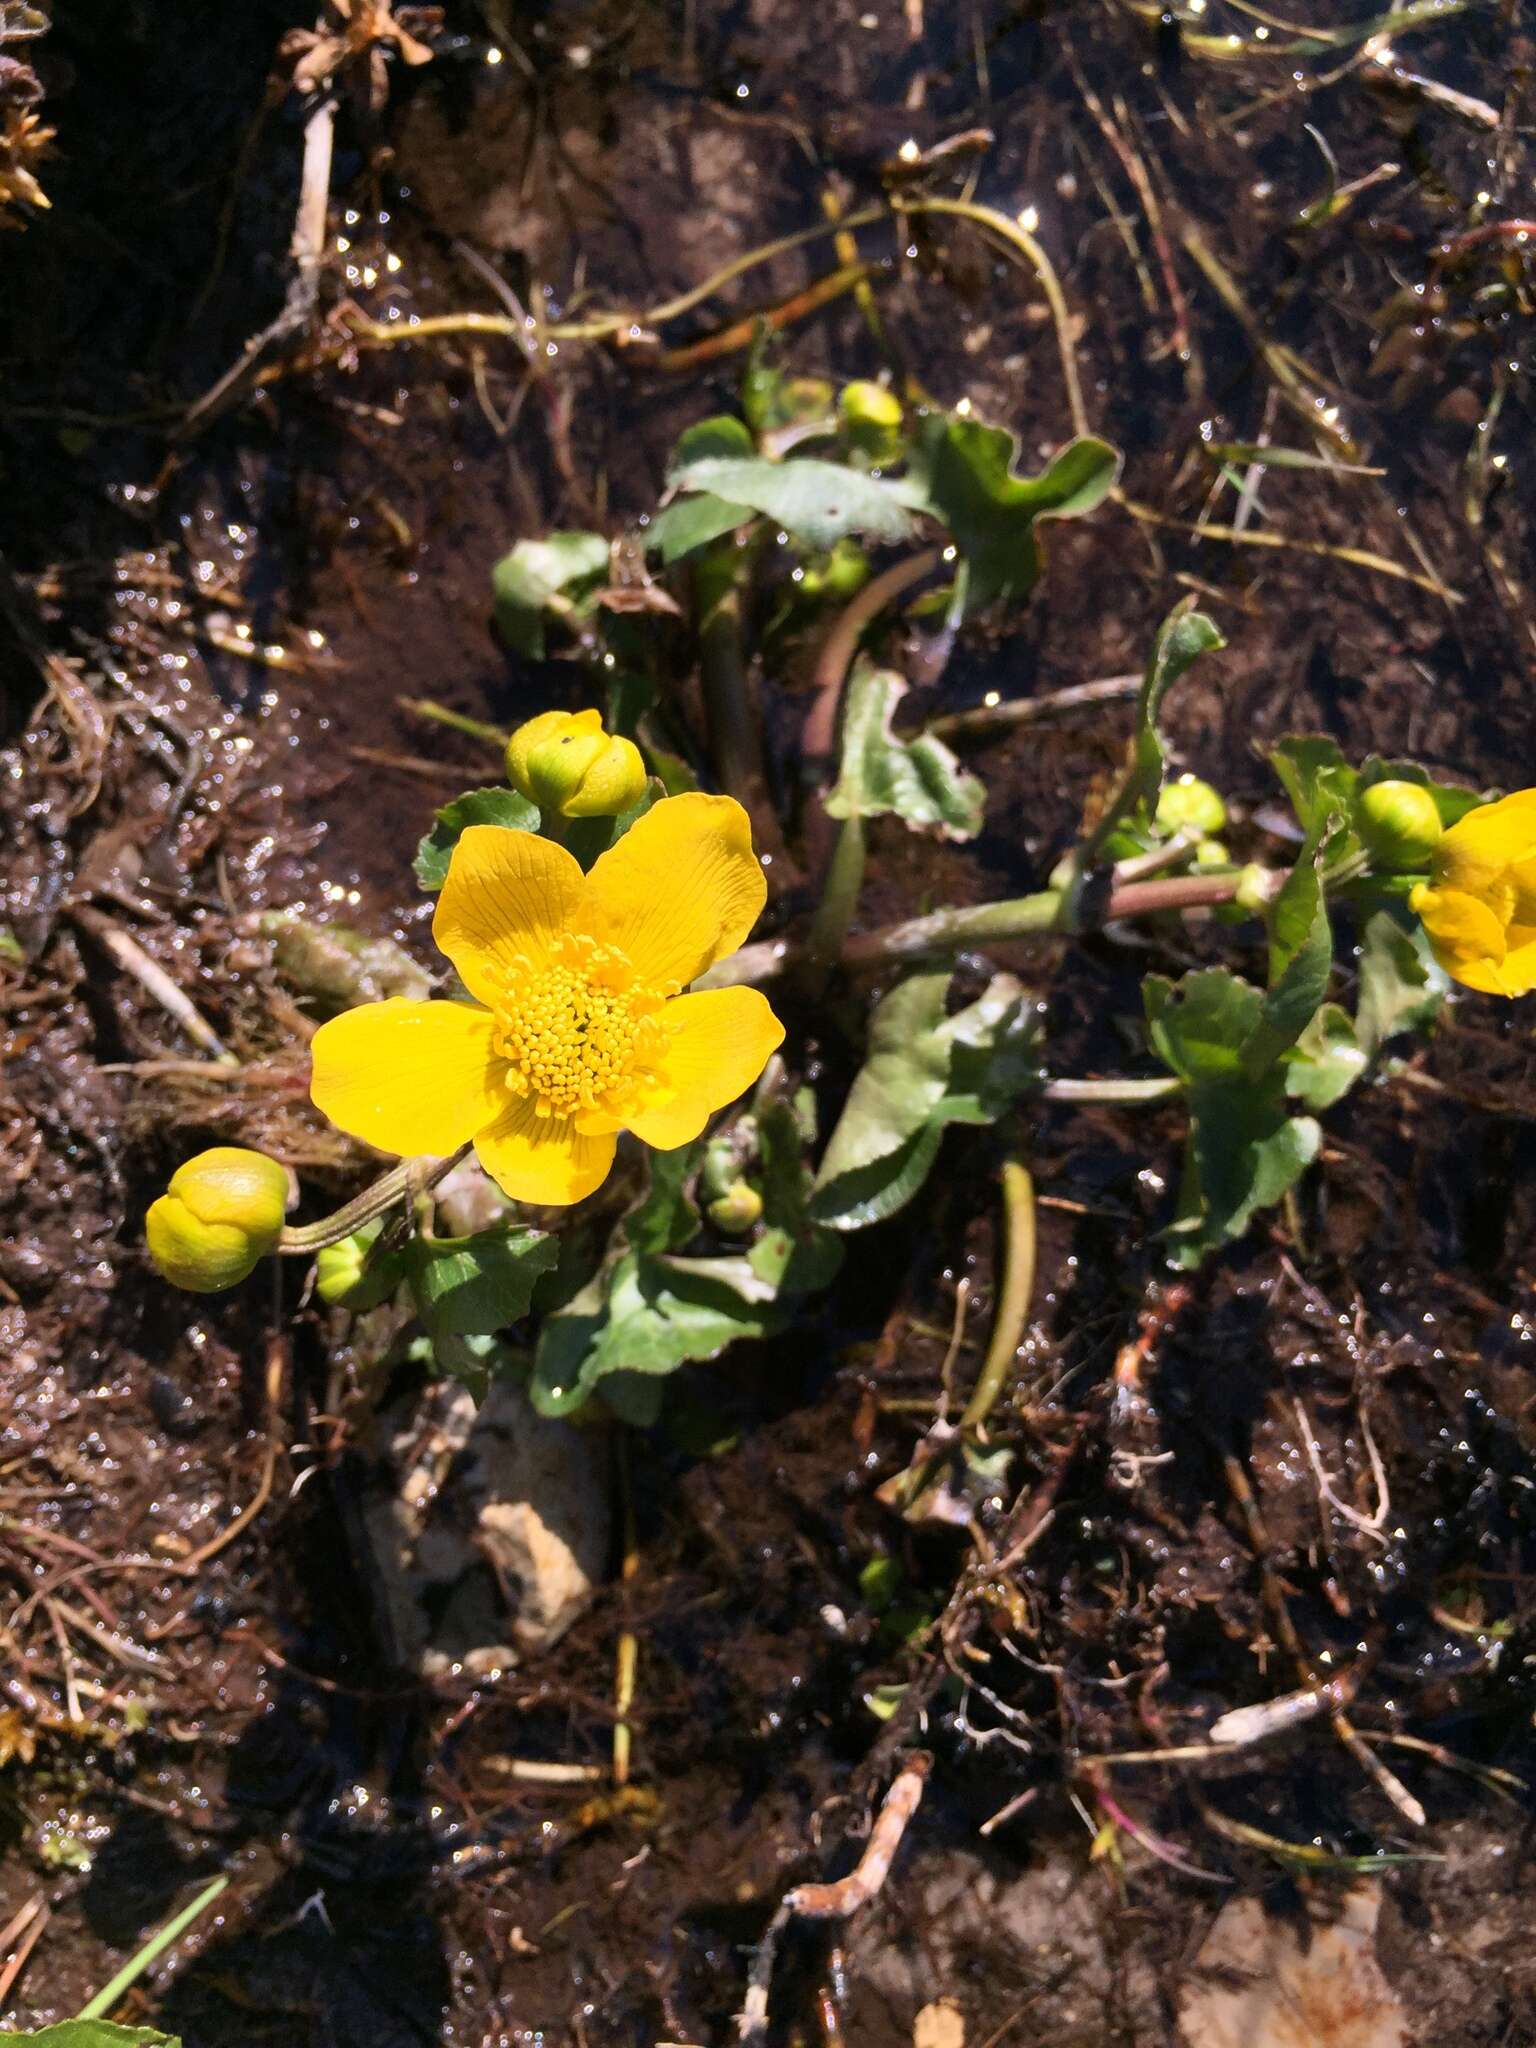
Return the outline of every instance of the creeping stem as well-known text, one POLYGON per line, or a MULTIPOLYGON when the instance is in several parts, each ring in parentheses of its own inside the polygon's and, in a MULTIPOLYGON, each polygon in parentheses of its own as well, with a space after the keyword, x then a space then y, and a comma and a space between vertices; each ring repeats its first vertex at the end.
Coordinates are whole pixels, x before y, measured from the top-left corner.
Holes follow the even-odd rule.
POLYGON ((754 553, 728 538, 703 552, 694 571, 699 620, 698 639, 701 677, 712 759, 721 787, 747 807, 757 821, 766 812, 766 780, 759 720, 744 645, 744 593, 754 553))
MULTIPOLYGON (((1078 929, 1070 914, 1066 892, 1052 890, 992 904, 945 910, 853 937, 842 950, 845 964, 855 965, 906 959, 1010 939, 1078 929)), ((1284 883, 1288 870, 1247 870, 1225 874, 1180 876, 1129 882, 1112 889, 1095 924, 1162 912, 1212 907, 1234 901, 1241 884, 1272 897, 1284 883)))
POLYGON ((1013 1157, 1004 1162, 1001 1173, 1004 1209, 1003 1275, 988 1348, 977 1381, 959 1423, 962 1430, 983 1424, 1007 1384, 1023 1333, 1034 1283, 1036 1259, 1036 1220, 1034 1186, 1031 1174, 1021 1160, 1013 1157))

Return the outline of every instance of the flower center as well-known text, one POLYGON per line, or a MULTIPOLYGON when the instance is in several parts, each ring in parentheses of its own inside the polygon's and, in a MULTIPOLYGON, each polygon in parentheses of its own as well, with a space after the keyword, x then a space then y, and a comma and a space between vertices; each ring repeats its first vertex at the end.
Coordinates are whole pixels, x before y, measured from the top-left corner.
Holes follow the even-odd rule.
POLYGON ((495 1046, 508 1063, 507 1083, 516 1093, 531 1097, 537 1116, 564 1118, 583 1113, 621 1120, 623 1106, 639 1088, 656 1081, 656 1069, 670 1035, 658 1015, 671 990, 643 985, 624 953, 575 934, 557 939, 550 964, 537 969, 522 959, 506 975, 504 993, 495 1004, 495 1046))

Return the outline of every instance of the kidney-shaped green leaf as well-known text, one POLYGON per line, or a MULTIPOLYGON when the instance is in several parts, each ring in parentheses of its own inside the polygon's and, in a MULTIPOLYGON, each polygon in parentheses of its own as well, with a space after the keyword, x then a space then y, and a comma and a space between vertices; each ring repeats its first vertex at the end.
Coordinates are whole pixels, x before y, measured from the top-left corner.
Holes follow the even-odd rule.
POLYGON ((826 800, 827 813, 839 819, 868 817, 894 812, 916 828, 933 828, 956 841, 974 838, 981 828, 985 799, 983 783, 962 768, 948 746, 928 733, 903 741, 891 729, 895 709, 906 688, 903 678, 860 657, 849 678, 844 714, 840 779, 826 800))

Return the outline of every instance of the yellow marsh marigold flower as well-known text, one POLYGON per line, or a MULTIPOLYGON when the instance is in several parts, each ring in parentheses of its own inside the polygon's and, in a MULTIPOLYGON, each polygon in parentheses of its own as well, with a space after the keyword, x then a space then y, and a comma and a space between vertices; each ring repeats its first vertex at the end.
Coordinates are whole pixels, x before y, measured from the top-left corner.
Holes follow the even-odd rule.
POLYGON ((394 999, 354 1009, 322 1025, 313 1040, 313 1100, 336 1125, 388 1153, 445 1155, 472 1138, 482 1166, 512 1198, 539 1204, 571 1204, 598 1188, 610 1169, 620 1128, 663 1150, 696 1138, 710 1114, 749 1087, 783 1039, 783 1029, 761 993, 740 987, 686 994, 679 991, 746 939, 767 894, 745 811, 730 798, 691 794, 658 801, 585 875, 568 851, 540 837, 493 826, 469 827, 457 844, 434 918, 433 935, 480 1006, 394 999))
POLYGON ((145 1235, 151 1258, 164 1277, 180 1288, 201 1293, 221 1291, 244 1280, 262 1257, 273 1248, 284 1225, 289 1186, 286 1168, 269 1156, 247 1148, 215 1146, 184 1162, 171 1177, 166 1192, 152 1204, 145 1217, 145 1235))
POLYGON ((1409 904, 1421 919, 1439 964, 1457 981, 1480 991, 1514 997, 1536 988, 1536 788, 1473 809, 1443 834, 1431 857, 1429 882, 1414 889, 1409 904))

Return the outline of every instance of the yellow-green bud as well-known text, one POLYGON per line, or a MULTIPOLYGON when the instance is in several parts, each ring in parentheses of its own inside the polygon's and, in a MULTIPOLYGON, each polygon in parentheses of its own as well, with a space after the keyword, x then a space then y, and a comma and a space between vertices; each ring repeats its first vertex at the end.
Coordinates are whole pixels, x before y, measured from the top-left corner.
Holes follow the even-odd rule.
POLYGON ((901 450, 902 404, 893 392, 871 380, 857 380, 843 387, 837 402, 848 444, 873 465, 882 466, 896 460, 901 450))
POLYGON ((743 1235, 759 1221, 763 1212, 762 1196, 743 1179, 737 1179, 725 1192, 710 1202, 706 1212, 712 1225, 724 1234, 736 1236, 743 1235))
POLYGON ((801 595, 813 601, 847 602, 867 581, 871 572, 869 558, 860 545, 849 536, 843 536, 824 557, 805 565, 798 586, 801 595))
POLYGON ((1360 790, 1355 803, 1355 824, 1361 840, 1376 866, 1387 871, 1411 871, 1425 869, 1444 829, 1439 810, 1431 791, 1421 785, 1403 780, 1382 780, 1360 790))
POLYGON ((1184 774, 1163 787, 1156 806, 1155 823, 1164 831, 1210 835, 1220 831, 1226 823, 1227 813, 1223 798, 1210 784, 1190 774, 1184 774))
POLYGON ((197 1293, 212 1293, 237 1285, 274 1246, 283 1227, 289 1189, 287 1170, 266 1154, 245 1148, 214 1147, 199 1154, 176 1169, 164 1194, 152 1204, 145 1218, 145 1234, 151 1258, 164 1277, 180 1288, 197 1293))
POLYGON ((325 1302, 359 1311, 377 1306, 393 1292, 401 1276, 401 1261, 395 1256, 368 1258, 383 1226, 380 1218, 336 1243, 321 1248, 316 1256, 316 1291, 325 1302))
POLYGON ((1249 864, 1240 871, 1234 889, 1233 902, 1250 915, 1265 915, 1274 898, 1277 878, 1274 872, 1258 864, 1249 864))
POLYGON ((1232 865, 1230 853, 1221 841, 1212 838, 1202 840, 1194 850, 1194 864, 1197 869, 1213 870, 1226 868, 1232 865))
POLYGON ((523 724, 511 735, 506 752, 507 775, 514 787, 542 810, 573 818, 619 815, 639 801, 647 781, 643 758, 631 740, 603 732, 601 714, 594 708, 576 713, 547 712, 523 724))

